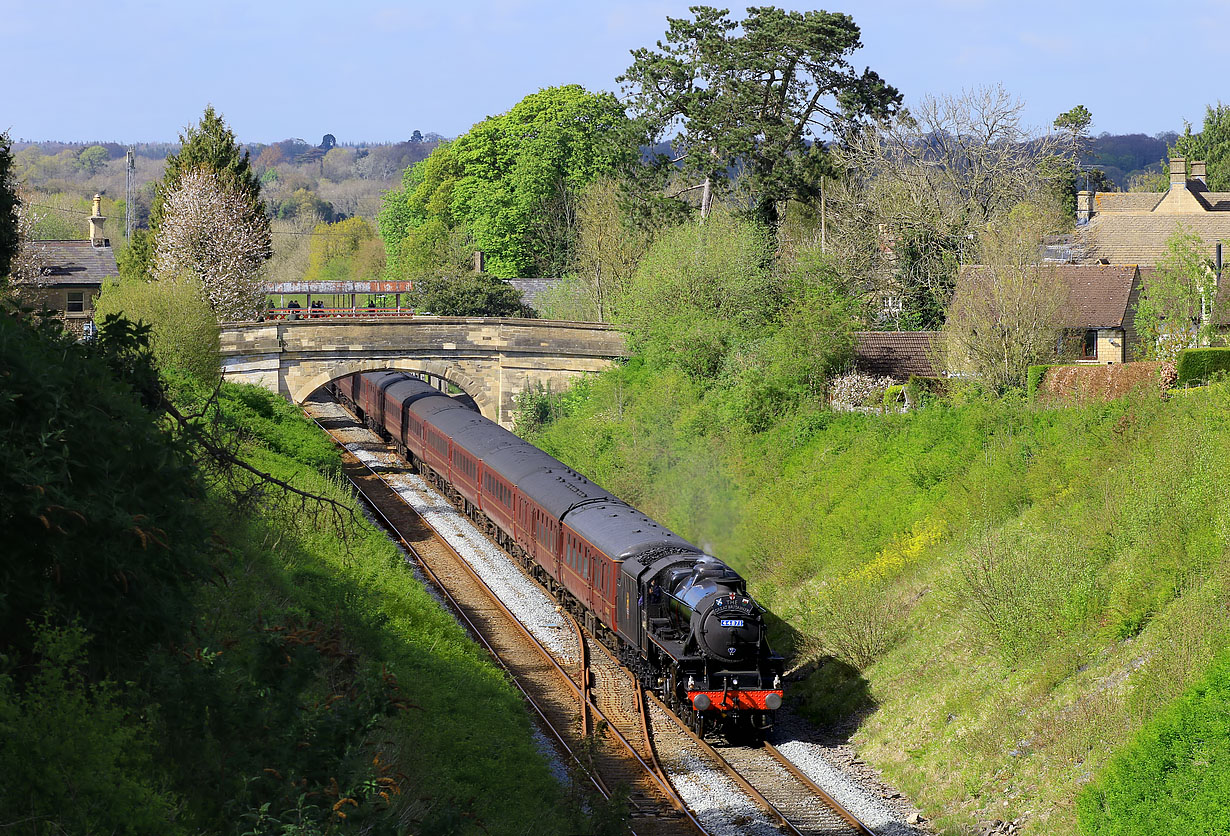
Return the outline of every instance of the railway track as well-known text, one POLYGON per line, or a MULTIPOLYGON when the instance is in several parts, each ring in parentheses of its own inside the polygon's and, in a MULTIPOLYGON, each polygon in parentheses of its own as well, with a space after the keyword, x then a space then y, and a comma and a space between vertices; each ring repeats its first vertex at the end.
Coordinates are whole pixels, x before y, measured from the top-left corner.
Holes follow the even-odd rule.
MULTIPOLYGON (((567 755, 584 764, 586 772, 605 798, 625 787, 634 833, 859 834, 873 833, 769 744, 753 747, 702 742, 652 695, 642 691, 634 676, 566 614, 572 634, 563 652, 547 650, 501 601, 474 570, 384 479, 380 473, 345 451, 347 476, 420 564, 424 572, 446 595, 456 611, 507 671, 567 755)), ((404 471, 406 466, 381 444, 391 471, 404 471)), ((316 422, 342 444, 324 420, 316 422)))
MULTIPOLYGON (((708 833, 689 813, 666 779, 618 732, 625 722, 612 722, 588 697, 592 690, 578 685, 587 679, 581 642, 574 646, 573 662, 561 664, 506 606, 475 571, 384 479, 379 469, 368 466, 343 447, 343 471, 375 516, 415 559, 417 564, 464 624, 503 667, 566 755, 579 763, 602 795, 609 799, 616 790, 625 792, 632 818, 631 831, 638 835, 708 833), (590 719, 578 723, 578 701, 584 706, 583 716, 590 719)), ((340 444, 335 421, 320 418, 309 409, 309 415, 340 444)))

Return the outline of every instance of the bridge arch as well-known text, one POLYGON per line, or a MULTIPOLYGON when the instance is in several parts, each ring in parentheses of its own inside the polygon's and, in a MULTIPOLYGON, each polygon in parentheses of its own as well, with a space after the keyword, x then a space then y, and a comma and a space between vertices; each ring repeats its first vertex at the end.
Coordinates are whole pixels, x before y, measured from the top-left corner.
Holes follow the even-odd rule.
POLYGON ((423 374, 442 379, 456 386, 472 398, 483 416, 493 420, 498 420, 500 405, 492 401, 482 384, 477 380, 463 371, 438 361, 413 362, 409 360, 396 362, 368 359, 339 364, 330 371, 323 371, 300 386, 297 391, 288 393, 295 404, 303 404, 312 393, 334 380, 358 372, 383 371, 387 370, 423 374))
POLYGON ((452 383, 472 397, 483 415, 511 427, 516 395, 528 387, 539 383, 559 390, 577 376, 601 371, 627 354, 622 331, 605 324, 498 318, 418 317, 370 319, 317 319, 223 324, 221 338, 223 375, 228 380, 253 383, 280 393, 299 404, 331 380, 356 372, 390 369, 423 372, 452 383))

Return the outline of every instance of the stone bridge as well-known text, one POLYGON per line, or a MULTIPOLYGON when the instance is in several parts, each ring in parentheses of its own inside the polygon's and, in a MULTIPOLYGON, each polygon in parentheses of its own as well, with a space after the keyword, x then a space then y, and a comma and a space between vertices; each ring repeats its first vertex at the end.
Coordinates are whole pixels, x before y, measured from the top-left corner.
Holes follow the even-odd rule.
POLYGON ((392 369, 422 373, 451 383, 472 397, 484 416, 510 427, 516 396, 528 386, 541 383, 558 391, 579 375, 601 371, 618 358, 627 356, 623 333, 608 325, 542 320, 418 316, 375 319, 316 319, 223 324, 221 339, 223 375, 226 380, 253 383, 278 392, 300 405, 318 388, 339 377, 361 371, 392 369))

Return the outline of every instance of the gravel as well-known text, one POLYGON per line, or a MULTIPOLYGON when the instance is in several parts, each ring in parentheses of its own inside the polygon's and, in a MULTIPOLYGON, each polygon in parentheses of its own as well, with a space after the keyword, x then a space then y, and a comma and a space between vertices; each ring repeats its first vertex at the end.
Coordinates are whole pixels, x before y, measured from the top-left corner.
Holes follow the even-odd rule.
MULTIPOLYGON (((694 815, 710 833, 734 836, 780 836, 782 830, 769 819, 756 803, 726 775, 706 762, 699 753, 684 750, 679 752, 673 762, 664 762, 664 767, 671 771, 672 782, 680 796, 694 815)), ((656 724, 673 722, 657 705, 649 705, 656 724)))
POLYGON ((919 812, 901 796, 875 777, 870 768, 858 761, 848 743, 837 744, 826 740, 812 727, 784 709, 779 713, 773 742, 776 748, 815 783, 879 836, 920 836, 929 832, 923 825, 910 825, 906 820, 919 812))

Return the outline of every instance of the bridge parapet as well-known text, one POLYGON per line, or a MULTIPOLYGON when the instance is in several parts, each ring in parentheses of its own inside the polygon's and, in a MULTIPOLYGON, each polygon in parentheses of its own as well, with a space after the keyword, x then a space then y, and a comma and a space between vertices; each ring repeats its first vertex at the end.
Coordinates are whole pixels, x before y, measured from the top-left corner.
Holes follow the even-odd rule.
POLYGON ((221 336, 223 374, 227 380, 256 383, 302 403, 313 391, 333 379, 356 372, 391 368, 428 373, 453 383, 472 396, 485 416, 509 426, 517 393, 538 382, 559 389, 578 375, 600 371, 627 354, 622 331, 605 324, 505 318, 417 317, 399 319, 324 319, 224 324, 221 336))

